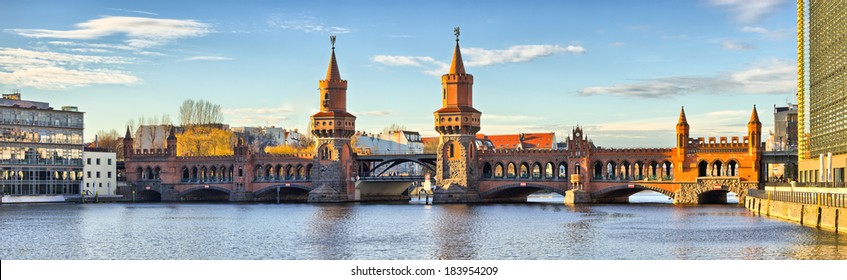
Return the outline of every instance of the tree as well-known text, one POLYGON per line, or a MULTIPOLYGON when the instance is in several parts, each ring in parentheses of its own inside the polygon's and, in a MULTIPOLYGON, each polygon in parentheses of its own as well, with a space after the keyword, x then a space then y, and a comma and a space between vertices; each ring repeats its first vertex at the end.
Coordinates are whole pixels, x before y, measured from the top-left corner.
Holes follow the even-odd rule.
POLYGON ((179 109, 179 119, 182 126, 187 128, 194 125, 215 124, 222 123, 223 121, 221 106, 202 99, 197 101, 190 99, 183 102, 179 109))
POLYGON ((433 140, 424 142, 424 153, 426 153, 430 154, 437 153, 438 146, 439 144, 439 140, 437 139, 433 139, 433 140))
POLYGON ((408 129, 403 125, 395 124, 397 123, 392 123, 392 124, 384 129, 387 131, 404 131, 408 129))
POLYGON ((198 126, 189 127, 182 133, 176 135, 177 139, 177 151, 180 156, 208 156, 233 155, 233 147, 236 138, 233 132, 209 126, 198 126))

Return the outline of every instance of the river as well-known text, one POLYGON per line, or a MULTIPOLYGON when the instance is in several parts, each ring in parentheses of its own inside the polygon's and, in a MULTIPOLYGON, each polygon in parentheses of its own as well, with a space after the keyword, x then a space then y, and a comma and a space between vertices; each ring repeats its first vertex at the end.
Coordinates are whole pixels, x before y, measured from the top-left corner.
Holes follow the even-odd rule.
POLYGON ((695 259, 699 260, 798 259, 847 259, 847 236, 756 215, 737 205, 676 206, 666 203, 667 198, 635 195, 632 201, 645 203, 564 206, 560 196, 532 198, 532 202, 517 204, 451 205, 425 205, 423 201, 414 200, 410 203, 284 204, 149 203, 0 205, 0 259, 221 259, 226 260, 289 259, 393 259, 517 259, 654 260, 695 259))

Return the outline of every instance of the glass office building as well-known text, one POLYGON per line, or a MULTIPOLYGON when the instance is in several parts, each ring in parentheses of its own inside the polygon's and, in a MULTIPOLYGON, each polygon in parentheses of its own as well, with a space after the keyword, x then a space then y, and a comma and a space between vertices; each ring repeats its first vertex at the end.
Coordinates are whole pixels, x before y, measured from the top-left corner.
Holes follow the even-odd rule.
POLYGON ((58 195, 79 194, 83 168, 83 113, 77 111, 76 107, 67 106, 57 111, 44 102, 21 100, 20 93, 4 94, 0 102, 0 184, 3 196, 44 195, 58 195))

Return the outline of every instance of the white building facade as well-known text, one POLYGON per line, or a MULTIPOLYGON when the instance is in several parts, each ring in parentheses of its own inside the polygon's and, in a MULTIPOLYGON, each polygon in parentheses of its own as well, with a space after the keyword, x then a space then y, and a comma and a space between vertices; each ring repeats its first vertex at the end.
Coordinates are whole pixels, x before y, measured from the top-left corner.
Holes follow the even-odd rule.
POLYGON ((83 160, 84 164, 83 171, 83 192, 85 196, 106 195, 115 195, 117 183, 116 175, 117 165, 115 152, 106 152, 85 150, 83 153, 83 160))

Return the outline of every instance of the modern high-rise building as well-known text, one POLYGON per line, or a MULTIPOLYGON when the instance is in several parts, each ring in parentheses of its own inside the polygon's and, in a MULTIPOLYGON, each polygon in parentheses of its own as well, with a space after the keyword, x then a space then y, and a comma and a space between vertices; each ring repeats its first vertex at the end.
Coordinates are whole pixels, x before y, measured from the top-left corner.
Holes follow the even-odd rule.
POLYGON ((798 0, 798 96, 799 134, 800 178, 801 182, 821 182, 844 183, 847 164, 847 90, 847 11, 847 0, 798 0), (804 136, 809 133, 808 144, 804 136))
POLYGON ((78 111, 76 107, 66 106, 56 111, 45 102, 21 100, 19 92, 11 94, 4 94, 0 100, 0 187, 2 187, 3 203, 14 202, 64 201, 64 195, 76 195, 80 193, 80 184, 83 178, 83 113, 78 111))

